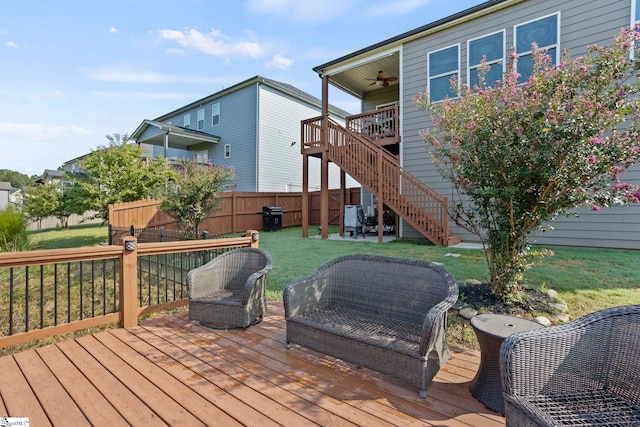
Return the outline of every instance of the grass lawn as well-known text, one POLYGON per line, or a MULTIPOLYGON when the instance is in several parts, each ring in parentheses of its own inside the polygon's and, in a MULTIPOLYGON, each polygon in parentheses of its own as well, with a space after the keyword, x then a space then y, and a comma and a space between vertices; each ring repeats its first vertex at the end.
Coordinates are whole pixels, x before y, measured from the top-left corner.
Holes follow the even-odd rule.
MULTIPOLYGON (((488 280, 488 270, 482 250, 450 248, 423 245, 408 241, 396 241, 385 243, 356 242, 351 239, 337 240, 324 240, 317 238, 302 238, 300 228, 289 228, 279 232, 260 232, 260 247, 272 255, 275 264, 267 279, 267 299, 282 301, 282 291, 288 282, 306 276, 328 261, 342 255, 360 253, 418 259, 439 262, 460 282, 467 279, 488 280), (458 257, 447 256, 458 253, 458 257)), ((541 265, 528 270, 524 285, 541 290, 554 289, 569 307, 568 313, 571 319, 608 307, 629 304, 640 304, 640 273, 637 266, 640 252, 628 250, 553 247, 555 256, 546 258, 541 265)), ((50 249, 96 245, 107 241, 107 226, 88 225, 62 230, 51 230, 31 232, 33 249, 50 249)), ((473 348, 477 345, 472 329, 456 315, 449 323, 451 341, 473 348)), ((317 234, 317 228, 310 227, 310 235, 317 234)), ((331 232, 337 232, 337 227, 332 227, 331 232)))

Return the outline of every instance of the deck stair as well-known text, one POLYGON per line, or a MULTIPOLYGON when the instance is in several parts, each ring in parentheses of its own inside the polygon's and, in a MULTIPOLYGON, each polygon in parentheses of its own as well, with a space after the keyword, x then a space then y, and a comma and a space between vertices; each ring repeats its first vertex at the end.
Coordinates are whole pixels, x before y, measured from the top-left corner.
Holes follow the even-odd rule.
MULTIPOLYGON (((375 141, 359 132, 347 128, 327 117, 326 129, 328 158, 367 189, 389 208, 433 243, 442 246, 448 246, 461 242, 460 237, 451 235, 448 225, 448 200, 401 167, 397 156, 393 155, 375 141)), ((303 137, 304 148, 320 148, 325 145, 322 136, 324 132, 323 117, 303 121, 303 137)))

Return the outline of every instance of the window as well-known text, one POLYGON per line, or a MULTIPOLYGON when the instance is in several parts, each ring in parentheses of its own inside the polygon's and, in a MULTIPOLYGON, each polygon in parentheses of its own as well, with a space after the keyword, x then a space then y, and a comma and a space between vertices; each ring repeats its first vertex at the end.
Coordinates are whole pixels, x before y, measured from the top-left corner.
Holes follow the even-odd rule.
POLYGON ((469 41, 467 42, 468 61, 468 83, 470 87, 478 84, 478 70, 484 56, 487 65, 491 68, 485 75, 486 85, 493 86, 496 81, 501 81, 504 73, 505 30, 469 41))
POLYGON ((555 14, 543 18, 520 25, 515 27, 515 35, 516 53, 518 57, 517 70, 521 75, 520 80, 522 82, 527 81, 532 74, 533 63, 532 58, 532 43, 536 43, 540 49, 546 49, 551 58, 552 63, 557 64, 559 52, 559 14, 555 14))
POLYGON ((204 109, 201 109, 197 111, 197 130, 202 130, 204 127, 204 109))
POLYGON ((428 73, 429 93, 432 101, 439 101, 447 97, 457 97, 456 91, 451 86, 451 78, 458 78, 459 72, 459 45, 455 45, 438 51, 428 53, 428 73))
POLYGON ((183 123, 183 127, 187 129, 191 128, 190 127, 190 118, 191 118, 190 114, 188 114, 184 116, 183 123))
POLYGON ((631 5, 631 20, 630 25, 633 26, 639 22, 640 20, 640 0, 632 0, 631 5))
POLYGON ((208 162, 208 150, 203 150, 195 153, 194 154, 194 161, 201 164, 204 164, 208 162))
POLYGON ((212 106, 212 125, 214 126, 220 123, 220 105, 221 104, 217 103, 212 106))
POLYGON ((226 144, 225 147, 225 152, 224 157, 226 158, 230 158, 231 153, 230 152, 230 144, 226 144))

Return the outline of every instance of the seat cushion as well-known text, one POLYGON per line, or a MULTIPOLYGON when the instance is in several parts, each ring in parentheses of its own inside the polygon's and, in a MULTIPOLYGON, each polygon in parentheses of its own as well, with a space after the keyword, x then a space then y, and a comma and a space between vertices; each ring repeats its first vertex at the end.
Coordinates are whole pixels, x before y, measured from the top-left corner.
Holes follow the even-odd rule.
POLYGON ((417 355, 419 351, 421 325, 389 318, 360 311, 350 309, 323 307, 319 307, 287 319, 289 320, 349 338, 382 347, 387 347, 396 351, 412 355, 417 355))
POLYGON ((551 395, 540 395, 518 400, 526 406, 530 411, 535 413, 540 417, 549 421, 552 425, 573 426, 635 426, 640 425, 640 407, 631 403, 607 390, 596 390, 591 391, 551 395))

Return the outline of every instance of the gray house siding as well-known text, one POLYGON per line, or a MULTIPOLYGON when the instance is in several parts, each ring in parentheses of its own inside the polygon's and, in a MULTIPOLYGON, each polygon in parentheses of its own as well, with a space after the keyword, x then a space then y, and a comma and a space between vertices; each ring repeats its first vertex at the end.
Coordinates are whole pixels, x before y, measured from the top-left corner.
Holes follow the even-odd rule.
MULTIPOLYGON (((300 153, 300 121, 318 116, 320 112, 318 108, 305 101, 280 92, 268 85, 260 85, 259 94, 259 133, 258 154, 259 158, 258 173, 258 191, 302 191, 302 157, 300 153)), ((320 189, 320 160, 315 158, 309 158, 309 186, 311 190, 320 189)), ((331 162, 329 170, 329 188, 339 188, 339 169, 331 162)), ((359 185, 349 177, 347 181, 347 187, 359 185)))
MULTIPOLYGON (((505 57, 509 55, 513 42, 514 26, 552 14, 560 12, 559 49, 568 49, 573 57, 585 54, 587 46, 594 44, 610 45, 621 27, 629 26, 631 6, 629 1, 611 0, 584 1, 580 0, 530 0, 435 33, 403 45, 401 105, 403 125, 402 157, 403 167, 445 196, 450 197, 452 191, 451 184, 442 180, 435 168, 418 133, 430 124, 426 113, 415 109, 414 97, 424 91, 427 84, 427 60, 429 52, 459 44, 459 53, 461 80, 467 82, 467 40, 502 30, 506 30, 505 57)), ((580 218, 560 218, 552 223, 554 230, 536 236, 537 243, 555 245, 609 247, 640 249, 640 206, 604 208, 597 212, 582 208, 580 218)), ((640 183, 640 167, 636 167, 625 176, 628 182, 640 183)), ((461 236, 463 240, 472 241, 476 237, 452 225, 454 234, 461 236)), ((420 238, 419 233, 405 225, 402 229, 403 237, 420 238)))
MULTIPOLYGON (((218 143, 201 141, 188 150, 179 148, 169 148, 166 155, 170 159, 186 158, 192 160, 204 160, 194 156, 206 150, 208 160, 215 165, 234 167, 233 191, 302 191, 302 156, 300 150, 301 121, 321 115, 321 101, 287 84, 256 76, 237 85, 187 105, 153 120, 164 124, 185 127, 185 116, 189 117, 189 129, 220 138, 218 143), (219 121, 212 123, 213 106, 219 108, 219 121), (198 113, 204 109, 203 127, 198 129, 198 113)), ((309 177, 310 190, 320 189, 320 161, 314 158, 310 160, 309 177)), ((155 124, 142 129, 138 139, 144 141, 154 137, 157 145, 164 131, 155 124)), ((329 169, 329 188, 340 188, 340 169, 331 163, 329 169)), ((153 157, 164 155, 164 146, 144 144, 146 149, 151 151, 153 157)), ((330 110, 335 120, 343 124, 346 112, 331 106, 330 110)), ((347 177, 347 187, 360 186, 355 180, 347 177)))

